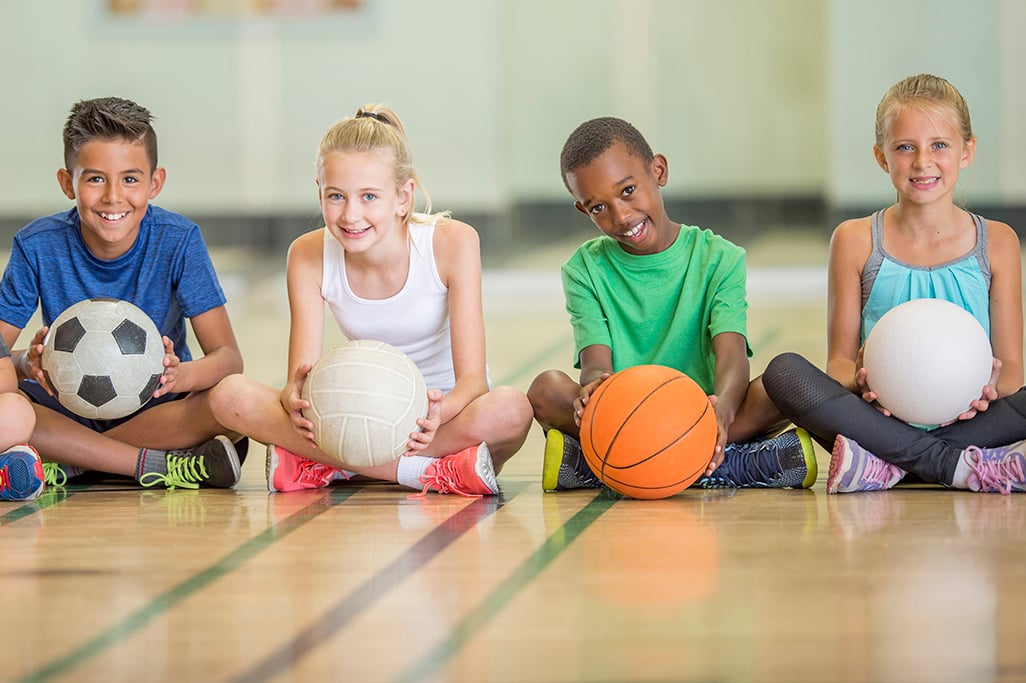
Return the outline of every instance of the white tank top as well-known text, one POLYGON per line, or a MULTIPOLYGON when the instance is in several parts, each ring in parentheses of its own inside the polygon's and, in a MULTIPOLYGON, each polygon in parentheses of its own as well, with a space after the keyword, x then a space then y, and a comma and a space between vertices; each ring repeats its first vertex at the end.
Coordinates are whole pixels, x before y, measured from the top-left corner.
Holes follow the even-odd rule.
POLYGON ((342 332, 349 339, 373 339, 393 345, 408 355, 421 371, 428 387, 448 392, 455 384, 449 324, 448 291, 438 275, 433 247, 435 222, 427 224, 410 223, 409 227, 410 241, 409 271, 405 283, 399 293, 384 299, 365 299, 353 294, 346 277, 344 249, 328 230, 324 228, 323 269, 321 292, 342 332))

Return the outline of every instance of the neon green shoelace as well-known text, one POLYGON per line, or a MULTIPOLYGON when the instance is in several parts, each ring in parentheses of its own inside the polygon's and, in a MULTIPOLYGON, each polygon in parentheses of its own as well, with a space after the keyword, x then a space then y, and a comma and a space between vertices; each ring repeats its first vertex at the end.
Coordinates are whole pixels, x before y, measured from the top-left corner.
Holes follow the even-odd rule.
POLYGON ((44 474, 44 481, 47 486, 63 487, 67 482, 67 474, 58 463, 50 462, 43 462, 42 466, 44 474))
POLYGON ((181 488, 198 489, 199 483, 207 480, 209 475, 206 469, 204 456, 180 456, 168 455, 167 460, 167 474, 152 472, 143 475, 139 480, 140 484, 147 488, 162 483, 169 489, 181 488))

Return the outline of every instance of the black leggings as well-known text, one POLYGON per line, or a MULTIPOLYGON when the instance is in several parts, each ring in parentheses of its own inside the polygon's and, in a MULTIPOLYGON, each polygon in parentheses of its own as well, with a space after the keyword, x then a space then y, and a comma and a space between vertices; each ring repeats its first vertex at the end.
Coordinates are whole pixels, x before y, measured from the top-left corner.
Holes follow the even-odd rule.
POLYGON ((929 482, 950 485, 962 450, 971 445, 985 448, 1008 445, 1026 438, 1026 390, 1021 389, 1016 393, 990 403, 989 409, 970 420, 961 420, 931 431, 915 428, 896 418, 885 416, 858 395, 848 390, 804 358, 794 353, 784 353, 772 359, 762 377, 766 391, 783 415, 797 425, 805 429, 829 451, 838 433, 854 440, 871 453, 929 482))

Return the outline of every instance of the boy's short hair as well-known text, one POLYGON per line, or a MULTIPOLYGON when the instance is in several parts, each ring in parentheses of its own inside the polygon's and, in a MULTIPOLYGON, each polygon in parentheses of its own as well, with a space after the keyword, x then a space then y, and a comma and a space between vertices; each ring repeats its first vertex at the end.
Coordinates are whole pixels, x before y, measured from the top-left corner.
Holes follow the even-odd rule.
POLYGON ((144 145, 153 172, 157 165, 157 144, 156 135, 151 125, 152 115, 147 109, 130 100, 114 97, 105 97, 76 102, 71 109, 63 130, 64 158, 66 170, 71 171, 82 147, 89 142, 97 140, 109 141, 123 140, 144 145))
POLYGON ((654 155, 650 146, 641 133, 630 123, 622 119, 614 117, 600 117, 584 122, 575 129, 566 140, 560 156, 561 174, 565 186, 570 190, 567 180, 568 174, 591 162, 611 147, 617 142, 622 142, 630 153, 647 162, 652 160, 654 155))

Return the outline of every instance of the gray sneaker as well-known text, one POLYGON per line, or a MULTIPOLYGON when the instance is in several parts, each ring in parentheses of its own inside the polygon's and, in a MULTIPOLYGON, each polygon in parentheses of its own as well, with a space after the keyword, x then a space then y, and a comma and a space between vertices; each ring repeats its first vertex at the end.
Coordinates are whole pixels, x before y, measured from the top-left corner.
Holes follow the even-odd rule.
POLYGON ((702 476, 695 485, 702 488, 809 488, 816 482, 818 470, 814 449, 810 436, 804 429, 797 428, 768 439, 741 444, 727 444, 723 461, 711 476, 702 476))
POLYGON ((579 442, 573 437, 556 429, 550 429, 546 434, 546 439, 544 455, 542 483, 544 491, 557 491, 581 488, 601 488, 602 484, 587 465, 579 442))

